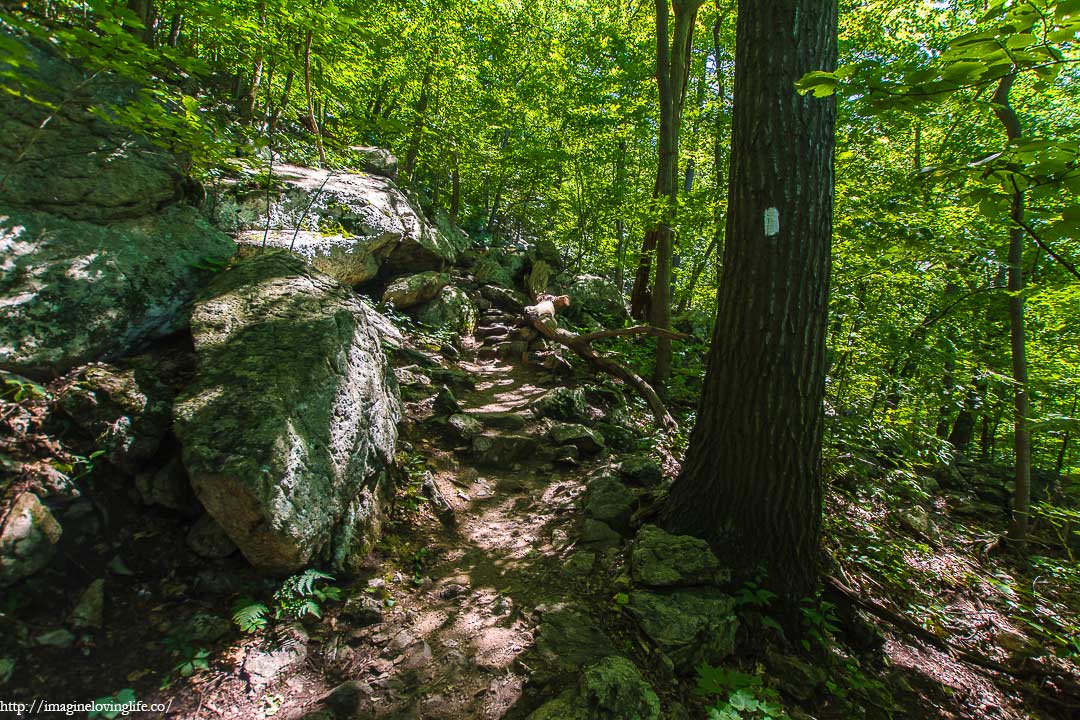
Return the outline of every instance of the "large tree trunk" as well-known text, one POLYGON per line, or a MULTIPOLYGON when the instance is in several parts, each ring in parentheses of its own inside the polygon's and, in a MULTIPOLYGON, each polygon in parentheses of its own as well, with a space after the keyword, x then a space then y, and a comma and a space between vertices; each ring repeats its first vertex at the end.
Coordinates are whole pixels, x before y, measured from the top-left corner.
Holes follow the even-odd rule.
MULTIPOLYGON (((1023 290, 1024 286, 1023 262, 1024 228, 1024 192, 1013 180, 1014 190, 1012 200, 1010 238, 1008 258, 1008 274, 1010 337, 1014 392, 1014 422, 1015 486, 1013 502, 1013 517, 1010 535, 1022 548, 1027 536, 1031 469, 1031 444, 1028 424, 1029 408, 1023 290)), ((1023 135, 1019 119, 1008 98, 1016 74, 1010 74, 1000 80, 993 98, 993 110, 1005 129, 1008 140, 1013 142, 1023 135)))
POLYGON ((828 291, 834 181, 833 162, 835 100, 798 95, 793 84, 809 70, 831 70, 836 64, 837 0, 761 0, 739 4, 733 130, 726 240, 718 313, 697 420, 681 473, 673 485, 661 520, 668 529, 707 538, 727 565, 747 576, 762 567, 767 571, 766 586, 777 594, 782 616, 790 623, 798 599, 812 594, 816 584, 821 520, 821 459, 828 291))

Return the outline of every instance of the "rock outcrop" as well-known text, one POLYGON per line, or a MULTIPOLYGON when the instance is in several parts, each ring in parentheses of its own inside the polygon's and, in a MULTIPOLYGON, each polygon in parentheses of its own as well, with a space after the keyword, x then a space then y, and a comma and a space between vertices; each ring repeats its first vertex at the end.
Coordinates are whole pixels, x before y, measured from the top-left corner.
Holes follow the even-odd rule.
POLYGON ((400 410, 397 390, 368 307, 347 288, 286 253, 271 253, 243 260, 217 276, 201 295, 191 318, 199 364, 195 378, 174 406, 175 431, 183 447, 183 459, 198 498, 254 566, 273 572, 289 572, 328 558, 338 570, 351 570, 378 534, 382 502, 389 488, 388 466, 394 451, 400 410))
POLYGON ((427 220, 414 203, 389 178, 363 173, 350 173, 285 165, 274 167, 275 186, 270 191, 268 212, 266 188, 242 189, 238 186, 229 187, 216 199, 215 218, 222 227, 238 233, 239 243, 253 246, 265 246, 288 250, 306 260, 316 268, 347 285, 357 286, 374 279, 381 270, 388 276, 439 269, 458 260, 469 239, 459 232, 444 232, 427 220))

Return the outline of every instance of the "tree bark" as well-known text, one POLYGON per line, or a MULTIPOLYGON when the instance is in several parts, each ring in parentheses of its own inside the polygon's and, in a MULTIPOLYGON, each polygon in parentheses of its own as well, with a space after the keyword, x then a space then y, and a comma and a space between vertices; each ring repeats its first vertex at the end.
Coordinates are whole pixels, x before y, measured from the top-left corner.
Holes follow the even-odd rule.
POLYGON ((403 175, 412 179, 416 164, 426 122, 427 109, 430 101, 430 89, 433 71, 433 60, 429 60, 422 79, 421 88, 414 111, 415 117, 411 136, 403 169, 403 175))
MULTIPOLYGON (((1014 188, 1010 217, 1013 222, 1009 232, 1008 273, 1010 340, 1013 378, 1014 422, 1015 484, 1013 503, 1013 514, 1010 536, 1022 548, 1027 538, 1031 469, 1031 443, 1028 422, 1029 415, 1028 374, 1023 290, 1025 285, 1023 268, 1024 222, 1024 191, 1013 181, 1014 188)), ((1014 142, 1023 135, 1022 127, 1018 116, 1010 103, 1009 94, 1016 75, 1012 73, 1001 79, 993 97, 993 110, 1004 128, 1009 142, 1014 142)))
POLYGON ((707 538, 727 565, 743 576, 766 570, 765 586, 778 594, 778 612, 786 624, 798 633, 797 600, 813 593, 817 580, 821 517, 821 459, 828 293, 834 181, 833 166, 835 99, 798 95, 793 84, 808 71, 834 69, 837 56, 837 0, 761 0, 739 4, 733 130, 726 241, 717 317, 698 414, 681 474, 673 485, 661 520, 669 530, 707 538))

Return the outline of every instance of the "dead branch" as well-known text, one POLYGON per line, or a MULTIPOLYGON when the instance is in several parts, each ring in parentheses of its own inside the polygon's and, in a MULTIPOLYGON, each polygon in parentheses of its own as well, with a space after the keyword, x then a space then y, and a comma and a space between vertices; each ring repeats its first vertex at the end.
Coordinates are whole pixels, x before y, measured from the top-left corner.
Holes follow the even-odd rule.
POLYGON ((569 305, 569 298, 562 296, 558 298, 550 296, 541 296, 537 305, 525 307, 525 318, 543 337, 567 347, 594 367, 627 383, 647 402, 659 426, 667 431, 677 429, 677 424, 652 386, 629 367, 596 351, 590 344, 593 340, 621 335, 660 334, 677 339, 685 337, 676 333, 646 325, 622 330, 610 330, 580 335, 558 328, 555 318, 557 310, 569 305))

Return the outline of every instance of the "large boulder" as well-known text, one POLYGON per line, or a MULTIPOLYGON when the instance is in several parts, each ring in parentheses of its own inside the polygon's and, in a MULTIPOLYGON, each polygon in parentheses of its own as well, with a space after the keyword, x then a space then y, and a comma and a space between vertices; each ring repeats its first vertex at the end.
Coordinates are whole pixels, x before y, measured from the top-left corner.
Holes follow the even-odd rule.
POLYGON ((33 493, 24 492, 17 495, 5 510, 3 522, 0 526, 0 586, 9 584, 29 576, 44 568, 51 560, 62 533, 60 526, 46 506, 33 493))
POLYGON ((368 308, 345 287, 286 253, 272 253, 243 260, 217 276, 198 299, 191 323, 200 365, 193 381, 174 406, 175 431, 183 447, 183 459, 198 498, 254 566, 273 572, 293 572, 316 560, 330 559, 339 570, 352 571, 378 534, 383 500, 390 485, 387 469, 394 453, 400 409, 397 391, 368 308))
POLYGON ((433 300, 419 308, 415 318, 424 325, 465 335, 471 335, 477 326, 478 312, 475 302, 462 290, 452 285, 443 288, 433 300))
POLYGON ((187 325, 189 304, 209 274, 206 258, 231 256, 235 247, 230 239, 209 227, 194 207, 174 206, 142 218, 115 221, 103 226, 45 213, 5 208, 0 202, 0 305, 5 310, 5 322, 0 325, 0 367, 33 377, 56 376, 80 364, 122 356, 146 341, 176 332, 187 325))
POLYGON ((120 357, 146 341, 184 328, 189 304, 206 275, 206 259, 232 256, 236 245, 206 223, 195 208, 179 204, 187 188, 178 159, 144 137, 103 118, 137 98, 139 89, 106 73, 91 75, 44 51, 3 34, 6 48, 21 53, 17 87, 6 93, 0 77, 0 303, 5 320, 0 325, 0 367, 36 378, 55 376, 83 363, 120 357))
MULTIPOLYGON (((0 91, 0 204, 10 209, 32 210, 76 221, 85 221, 102 225, 120 220, 144 217, 182 198, 184 183, 177 158, 139 134, 107 120, 113 110, 139 99, 140 88, 107 73, 93 73, 79 69, 44 49, 23 42, 0 30, 6 51, 13 48, 18 56, 16 86, 9 92, 0 91)), ((95 242, 84 243, 82 252, 71 250, 71 258, 84 257, 97 246, 95 242)), ((163 253, 175 251, 166 237, 157 241, 163 253)), ((77 239, 78 231, 71 231, 65 243, 77 239)), ((102 255, 114 250, 109 243, 100 249, 102 255)), ((8 78, 0 78, 0 85, 8 85, 8 78)))
POLYGON ((387 287, 383 295, 383 302, 396 309, 404 309, 428 302, 435 298, 439 293, 449 282, 449 275, 433 271, 429 271, 401 277, 392 281, 387 287))
POLYGON ((228 188, 217 198, 215 214, 220 226, 236 231, 241 244, 287 249, 306 260, 323 272, 348 285, 360 285, 372 279, 383 269, 387 274, 396 275, 439 269, 456 261, 469 241, 463 234, 444 232, 428 221, 413 202, 390 179, 380 176, 284 165, 274 167, 275 184, 270 191, 269 212, 265 187, 245 190, 236 185, 228 188))

